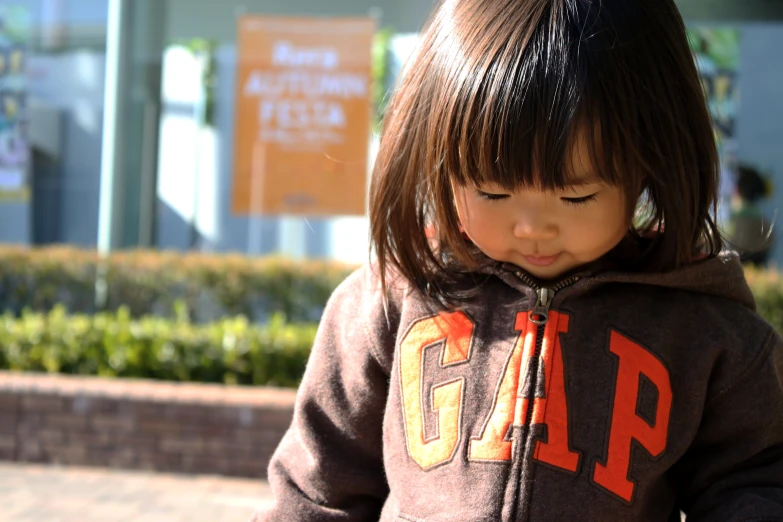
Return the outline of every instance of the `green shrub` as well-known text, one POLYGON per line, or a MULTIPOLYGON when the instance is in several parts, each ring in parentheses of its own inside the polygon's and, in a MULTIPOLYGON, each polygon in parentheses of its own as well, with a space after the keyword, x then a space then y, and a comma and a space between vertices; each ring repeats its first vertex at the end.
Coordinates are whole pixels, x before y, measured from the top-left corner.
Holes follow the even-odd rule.
POLYGON ((748 267, 745 271, 747 281, 755 298, 759 314, 767 320, 779 333, 783 334, 783 279, 780 273, 775 269, 768 269, 764 270, 755 268, 748 267))
MULTIPOLYGON (((355 267, 327 261, 294 262, 276 258, 254 258, 238 255, 216 255, 138 250, 119 252, 108 257, 107 264, 108 297, 106 311, 116 311, 126 306, 133 318, 152 314, 170 317, 175 302, 184 302, 191 321, 202 323, 243 314, 255 323, 266 323, 276 313, 282 313, 292 322, 318 322, 326 301, 333 290, 355 267)), ((99 259, 96 252, 67 247, 29 249, 14 247, 0 247, 0 311, 9 311, 18 316, 24 309, 47 313, 60 303, 70 313, 96 313, 94 292, 99 259)))
POLYGON ((64 307, 57 306, 47 314, 24 311, 18 318, 8 312, 0 318, 0 369, 39 372, 145 378, 161 380, 285 386, 298 386, 318 327, 314 324, 287 324, 280 314, 263 327, 254 326, 242 316, 207 324, 192 324, 184 315, 184 308, 180 307, 179 316, 173 320, 149 316, 134 320, 126 307, 114 313, 102 313, 92 316, 66 314, 64 307))

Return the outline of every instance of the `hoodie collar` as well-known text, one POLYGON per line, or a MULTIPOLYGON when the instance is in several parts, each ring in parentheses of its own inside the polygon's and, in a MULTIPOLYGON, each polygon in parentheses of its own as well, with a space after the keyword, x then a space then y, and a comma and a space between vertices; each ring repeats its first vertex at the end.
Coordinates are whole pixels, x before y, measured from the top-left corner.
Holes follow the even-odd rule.
POLYGON ((479 260, 479 270, 484 273, 491 273, 509 282, 509 275, 519 282, 520 273, 539 287, 557 287, 558 283, 570 279, 577 279, 584 283, 589 281, 591 288, 598 284, 615 283, 630 283, 685 290, 733 300, 752 310, 756 309, 754 297, 746 281, 744 271, 737 253, 727 251, 713 257, 704 258, 667 272, 641 272, 629 270, 627 262, 639 248, 638 240, 627 238, 605 256, 594 262, 583 266, 553 281, 541 281, 531 276, 519 267, 510 263, 498 262, 482 254, 479 260))

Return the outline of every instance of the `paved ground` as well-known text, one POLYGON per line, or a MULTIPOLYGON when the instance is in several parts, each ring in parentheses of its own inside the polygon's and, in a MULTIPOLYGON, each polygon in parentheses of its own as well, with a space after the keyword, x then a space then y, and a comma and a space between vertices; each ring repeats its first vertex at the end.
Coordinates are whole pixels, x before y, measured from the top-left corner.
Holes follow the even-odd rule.
POLYGON ((208 476, 192 476, 87 468, 70 468, 9 463, 0 463, 0 522, 95 522, 102 521, 159 522, 246 522, 256 507, 270 501, 271 496, 267 482, 208 476))

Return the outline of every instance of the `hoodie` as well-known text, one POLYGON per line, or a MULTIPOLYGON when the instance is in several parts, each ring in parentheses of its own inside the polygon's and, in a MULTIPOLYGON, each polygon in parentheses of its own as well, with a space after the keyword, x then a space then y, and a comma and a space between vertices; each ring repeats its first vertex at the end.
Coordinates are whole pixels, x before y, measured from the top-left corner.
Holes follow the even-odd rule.
POLYGON ((386 307, 374 268, 360 268, 334 292, 326 308, 297 399, 292 424, 272 457, 268 476, 276 498, 274 504, 254 515, 254 521, 505 521, 678 521, 683 511, 689 521, 783 521, 783 342, 757 312, 737 256, 727 253, 662 275, 609 269, 580 272, 552 284, 540 283, 513 265, 485 262, 482 289, 455 310, 435 310, 427 299, 400 278, 393 281, 386 307))

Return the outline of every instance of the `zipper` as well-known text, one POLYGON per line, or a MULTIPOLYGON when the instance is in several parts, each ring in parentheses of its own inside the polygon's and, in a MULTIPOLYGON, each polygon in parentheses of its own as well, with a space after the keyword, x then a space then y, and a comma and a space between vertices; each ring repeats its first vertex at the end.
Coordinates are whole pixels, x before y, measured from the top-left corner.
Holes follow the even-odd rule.
POLYGON ((530 321, 537 325, 536 344, 533 359, 535 366, 535 371, 531 372, 534 380, 531 387, 534 396, 529 398, 526 419, 528 423, 532 425, 532 417, 535 400, 535 393, 538 383, 537 383, 539 359, 541 354, 545 327, 548 320, 548 314, 555 295, 559 291, 579 281, 580 276, 573 276, 560 281, 554 287, 550 288, 540 286, 531 278, 521 271, 517 271, 516 274, 519 279, 536 291, 537 296, 537 300, 535 305, 529 316, 530 321))
POLYGON ((542 287, 536 290, 537 300, 535 305, 529 316, 530 321, 537 325, 541 329, 548 322, 548 314, 555 292, 554 290, 542 287))
POLYGON ((581 279, 579 276, 574 276, 564 279, 559 282, 552 288, 542 287, 536 283, 533 279, 523 272, 518 271, 514 273, 522 282, 534 289, 537 295, 537 300, 535 305, 529 316, 531 322, 539 326, 539 331, 547 322, 549 309, 556 293, 565 288, 577 282, 581 279))
POLYGON ((535 391, 538 385, 537 381, 539 360, 541 354, 545 327, 548 320, 548 314, 555 295, 559 291, 579 281, 580 276, 573 276, 560 281, 554 287, 550 288, 540 286, 531 278, 521 271, 517 271, 516 274, 519 279, 536 291, 537 299, 535 306, 529 315, 530 321, 537 325, 536 344, 533 359, 535 366, 534 370, 531 374, 534 380, 530 389, 533 390, 533 397, 528 398, 528 404, 526 420, 529 425, 532 425, 532 417, 535 400, 535 391))
MULTIPOLYGON (((534 379, 529 389, 532 390, 532 396, 528 398, 526 421, 527 426, 532 430, 532 417, 535 404, 535 391, 538 386, 538 366, 543 344, 543 338, 550 308, 557 292, 581 280, 580 276, 573 276, 562 280, 552 287, 543 287, 538 284, 530 277, 522 271, 518 271, 514 274, 524 283, 535 290, 537 297, 536 303, 529 315, 529 320, 537 326, 536 344, 532 360, 535 367, 529 374, 534 379)), ((526 451, 526 444, 529 439, 529 430, 525 430, 524 440, 517 441, 519 459, 523 459, 526 451)))

